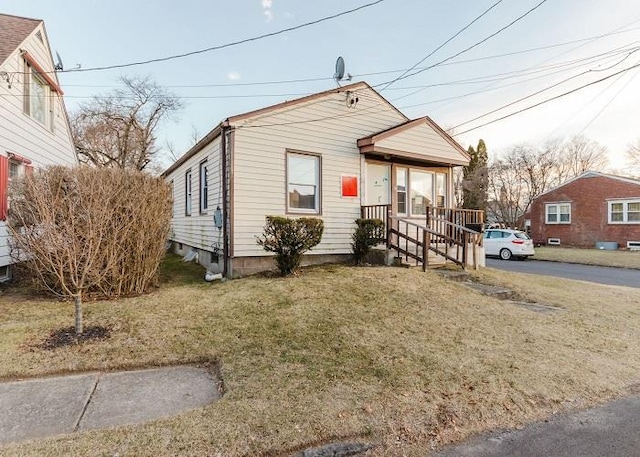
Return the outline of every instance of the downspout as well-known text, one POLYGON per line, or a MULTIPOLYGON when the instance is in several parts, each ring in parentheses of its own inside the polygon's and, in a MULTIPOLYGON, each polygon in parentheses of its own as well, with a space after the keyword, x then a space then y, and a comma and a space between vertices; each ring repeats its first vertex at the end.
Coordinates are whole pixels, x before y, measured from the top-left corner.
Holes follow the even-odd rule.
POLYGON ((228 230, 228 189, 227 185, 228 181, 227 158, 227 131, 228 127, 226 121, 221 124, 221 151, 222 173, 222 218, 223 222, 222 226, 223 234, 223 277, 228 277, 228 259, 229 255, 228 230))

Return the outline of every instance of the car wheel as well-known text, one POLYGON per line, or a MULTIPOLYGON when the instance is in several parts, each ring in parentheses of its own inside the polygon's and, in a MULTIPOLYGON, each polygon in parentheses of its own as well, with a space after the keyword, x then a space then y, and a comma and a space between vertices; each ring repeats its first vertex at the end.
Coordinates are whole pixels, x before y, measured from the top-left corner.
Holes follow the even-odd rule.
POLYGON ((500 250, 500 258, 503 260, 510 260, 512 256, 512 252, 508 249, 504 248, 500 250))

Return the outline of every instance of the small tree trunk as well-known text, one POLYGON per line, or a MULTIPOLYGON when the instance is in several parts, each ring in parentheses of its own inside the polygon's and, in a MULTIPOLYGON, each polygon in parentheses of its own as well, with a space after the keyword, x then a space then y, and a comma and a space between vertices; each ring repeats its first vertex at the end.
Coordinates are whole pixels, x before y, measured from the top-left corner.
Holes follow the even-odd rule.
POLYGON ((82 305, 82 301, 81 294, 79 293, 74 296, 75 314, 75 330, 77 337, 83 333, 83 322, 82 305))

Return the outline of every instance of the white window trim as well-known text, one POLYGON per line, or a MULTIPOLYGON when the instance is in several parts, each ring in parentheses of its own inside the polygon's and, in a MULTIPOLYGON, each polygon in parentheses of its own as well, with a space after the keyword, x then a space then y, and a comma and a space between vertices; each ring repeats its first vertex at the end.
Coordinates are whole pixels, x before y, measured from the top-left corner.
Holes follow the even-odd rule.
POLYGON ((208 169, 208 163, 206 159, 199 163, 199 210, 200 214, 207 214, 208 208, 208 175, 207 177, 208 169))
POLYGON ((572 218, 572 207, 571 202, 550 202, 545 204, 545 224, 550 225, 567 225, 571 224, 572 218), (561 221, 561 214, 566 214, 560 212, 560 207, 566 204, 569 208, 569 221, 561 221), (549 207, 553 206, 557 207, 557 221, 549 221, 549 207))
POLYGON ((609 200, 608 203, 608 223, 614 225, 633 225, 640 224, 640 221, 628 221, 628 207, 629 203, 640 203, 640 198, 629 198, 631 199, 609 200), (623 215, 623 221, 612 221, 612 204, 623 204, 623 209, 622 213, 623 215))
POLYGON ((322 175, 322 164, 321 155, 312 153, 292 150, 287 150, 285 159, 286 163, 285 184, 285 194, 286 214, 302 214, 321 215, 322 175), (316 184, 316 191, 314 203, 315 209, 293 208, 289 205, 289 187, 291 183, 289 177, 289 169, 288 162, 290 155, 316 159, 316 174, 315 178, 316 184))
POLYGON ((192 212, 191 210, 192 202, 192 173, 191 168, 185 172, 185 216, 191 216, 192 212))

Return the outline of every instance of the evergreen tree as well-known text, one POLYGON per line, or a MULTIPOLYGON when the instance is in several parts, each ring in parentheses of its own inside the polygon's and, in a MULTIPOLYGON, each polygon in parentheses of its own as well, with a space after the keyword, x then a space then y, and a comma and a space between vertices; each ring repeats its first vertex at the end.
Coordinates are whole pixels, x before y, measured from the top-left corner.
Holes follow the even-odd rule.
POLYGON ((469 145, 468 153, 471 157, 470 164, 463 169, 463 180, 462 184, 463 194, 463 208, 470 209, 486 210, 488 198, 488 156, 486 146, 483 140, 480 139, 476 149, 469 145))

